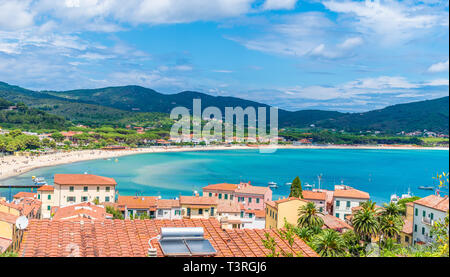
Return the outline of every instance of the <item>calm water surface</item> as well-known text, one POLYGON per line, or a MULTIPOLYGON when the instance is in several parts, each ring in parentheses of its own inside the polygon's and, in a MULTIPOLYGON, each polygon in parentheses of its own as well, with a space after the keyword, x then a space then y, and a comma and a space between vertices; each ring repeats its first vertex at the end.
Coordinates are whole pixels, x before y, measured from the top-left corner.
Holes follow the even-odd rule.
MULTIPOLYGON (((418 186, 436 184, 432 178, 436 173, 449 170, 449 152, 432 150, 355 150, 315 149, 283 149, 271 154, 261 154, 256 150, 232 150, 142 154, 118 158, 117 163, 114 159, 90 161, 39 169, 2 181, 3 184, 25 184, 31 182, 31 176, 45 177, 48 182, 52 184, 52 175, 59 173, 86 173, 114 177, 118 183, 118 192, 123 195, 133 195, 140 193, 147 195, 160 195, 165 198, 171 198, 181 195, 190 195, 196 190, 201 192, 201 187, 214 183, 248 181, 255 185, 267 186, 267 182, 278 182, 279 188, 273 191, 275 199, 289 194, 289 186, 284 183, 291 182, 297 175, 305 183, 318 186, 317 175, 322 174, 322 188, 332 189, 334 185, 342 183, 369 192, 375 202, 387 202, 392 193, 406 193, 409 187, 414 195, 423 196, 429 195, 430 191, 419 190, 418 186)), ((10 190, 1 190, 0 194, 9 197, 10 190)), ((12 194, 18 190, 12 190, 12 194)))

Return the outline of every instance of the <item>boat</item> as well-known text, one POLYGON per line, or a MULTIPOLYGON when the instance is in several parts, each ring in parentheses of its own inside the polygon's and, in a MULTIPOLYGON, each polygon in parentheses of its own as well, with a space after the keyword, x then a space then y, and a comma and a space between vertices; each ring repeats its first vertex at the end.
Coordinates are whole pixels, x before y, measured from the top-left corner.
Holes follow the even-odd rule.
POLYGON ((269 182, 268 185, 269 188, 278 188, 278 187, 277 183, 273 182, 269 182))
POLYGON ((32 179, 35 185, 41 186, 43 185, 47 185, 47 183, 43 177, 38 177, 32 176, 32 179))
POLYGON ((285 185, 290 186, 293 184, 291 182, 287 182, 286 184, 285 182, 285 185))
POLYGON ((422 190, 434 190, 434 187, 430 186, 419 186, 418 188, 422 190))
POLYGON ((410 189, 411 188, 409 188, 407 193, 403 194, 400 196, 399 196, 396 194, 392 194, 390 198, 390 202, 397 203, 398 203, 398 201, 402 199, 411 198, 412 196, 410 189))

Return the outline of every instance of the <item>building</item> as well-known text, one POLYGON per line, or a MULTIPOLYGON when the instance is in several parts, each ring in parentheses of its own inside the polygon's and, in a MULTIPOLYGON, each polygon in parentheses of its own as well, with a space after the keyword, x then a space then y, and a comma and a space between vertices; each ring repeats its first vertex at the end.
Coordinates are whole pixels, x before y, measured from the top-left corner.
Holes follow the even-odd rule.
POLYGON ((17 229, 15 224, 17 219, 19 216, 13 214, 7 213, 0 211, 0 253, 8 251, 12 251, 16 249, 20 241, 19 238, 20 231, 17 229))
POLYGON ((348 224, 343 220, 328 214, 323 214, 325 215, 318 215, 323 219, 324 223, 322 229, 331 229, 341 233, 345 232, 349 230, 353 230, 353 227, 348 224))
POLYGON ((157 210, 157 202, 158 198, 153 196, 119 196, 117 202, 118 208, 123 214, 125 219, 136 218, 143 216, 150 218, 155 218, 156 208, 157 210))
POLYGON ((284 228, 285 220, 289 223, 297 225, 298 217, 298 212, 299 208, 307 204, 309 202, 303 199, 292 197, 287 198, 274 201, 266 201, 265 218, 265 223, 266 229, 277 229, 284 228))
POLYGON ((115 188, 117 184, 115 180, 112 178, 88 174, 55 174, 54 179, 54 206, 64 206, 86 202, 92 202, 97 199, 100 202, 115 202, 115 188))
POLYGON ((352 208, 360 206, 360 204, 369 200, 371 196, 366 192, 361 191, 348 186, 338 185, 340 186, 335 186, 335 190, 333 196, 333 215, 338 218, 345 220, 346 216, 352 214, 352 208))
POLYGON ((51 210, 54 205, 55 207, 55 202, 54 197, 55 199, 54 192, 54 187, 49 185, 44 185, 37 189, 37 197, 42 203, 40 212, 41 218, 51 218, 51 210))
POLYGON ((249 183, 232 184, 226 183, 217 184, 209 185, 203 188, 203 196, 215 197, 219 200, 230 200, 238 202, 239 204, 243 204, 245 209, 249 209, 264 210, 266 201, 272 201, 272 193, 271 189, 267 187, 258 186, 254 186, 249 183))
POLYGON ((30 198, 37 198, 37 193, 33 192, 25 192, 21 191, 23 192, 19 192, 13 196, 13 199, 30 198))
POLYGON ((303 199, 304 199, 314 203, 316 206, 319 212, 323 213, 327 213, 327 204, 326 202, 327 196, 326 192, 320 191, 314 191, 304 190, 302 191, 303 199))
POLYGON ((244 218, 245 211, 241 209, 240 205, 236 201, 230 200, 219 200, 218 204, 217 213, 217 218, 221 224, 222 229, 241 229, 243 225, 242 219, 244 218))
POLYGON ((397 238, 397 243, 401 244, 404 246, 408 246, 412 245, 413 241, 413 230, 414 210, 414 204, 413 202, 409 202, 405 204, 406 208, 406 213, 404 219, 404 223, 401 231, 398 237, 397 238))
POLYGON ((171 220, 176 219, 180 219, 182 218, 181 213, 181 205, 179 200, 177 199, 157 199, 156 214, 156 218, 159 219, 167 219, 171 220))
POLYGON ((29 219, 34 218, 41 218, 40 214, 42 202, 36 198, 26 197, 18 198, 16 197, 9 203, 5 201, 0 201, 0 211, 13 214, 19 216, 24 216, 29 219))
POLYGON ((211 217, 217 217, 218 199, 214 197, 210 197, 200 196, 198 194, 194 196, 180 196, 181 214, 183 218, 200 219, 207 219, 211 217))
MULTIPOLYGON (((214 257, 266 257, 270 252, 262 243, 266 232, 277 241, 278 248, 288 253, 298 254, 303 257, 318 257, 317 253, 312 250, 304 241, 297 237, 293 241, 292 246, 274 230, 253 230, 249 229, 239 230, 223 230, 216 219, 209 219, 153 220, 134 220, 125 222, 120 220, 86 221, 31 220, 29 226, 25 232, 23 241, 19 251, 19 256, 24 257, 141 257, 147 257, 149 252, 149 240, 160 234, 162 227, 202 227, 204 232, 204 239, 208 240, 216 252, 214 257), (42 236, 42 234, 52 234, 52 236, 42 236), (70 236, 66 233, 70 229, 70 236), (54 237, 61 238, 56 241, 54 237)), ((150 245, 155 248, 157 257, 167 256, 163 252, 158 239, 152 239, 150 245)))
POLYGON ((84 203, 75 204, 63 207, 54 207, 52 211, 55 214, 52 216, 52 220, 70 220, 74 221, 83 220, 98 220, 113 219, 112 215, 107 213, 105 207, 100 205, 96 205, 90 202, 82 202, 84 203))
POLYGON ((265 210, 245 210, 245 213, 243 213, 243 218, 241 219, 242 223, 242 229, 265 229, 265 210))
POLYGON ((430 231, 435 222, 439 221, 444 219, 447 214, 449 210, 449 200, 448 196, 444 197, 445 198, 434 195, 431 195, 424 198, 417 200, 413 202, 414 206, 413 229, 413 243, 424 244, 429 243, 434 241, 434 237, 432 235, 430 231))

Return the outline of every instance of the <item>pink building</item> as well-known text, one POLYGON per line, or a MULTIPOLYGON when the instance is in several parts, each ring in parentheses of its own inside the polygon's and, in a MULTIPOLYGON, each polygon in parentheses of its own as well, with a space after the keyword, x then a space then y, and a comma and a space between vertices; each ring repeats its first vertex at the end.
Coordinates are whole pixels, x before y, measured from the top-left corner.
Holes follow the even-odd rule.
POLYGON ((203 196, 216 197, 220 200, 228 200, 235 201, 243 205, 244 209, 249 210, 261 210, 265 209, 265 202, 272 200, 272 192, 270 188, 266 187, 257 186, 253 186, 249 183, 232 184, 226 183, 217 184, 209 185, 203 188, 203 196))

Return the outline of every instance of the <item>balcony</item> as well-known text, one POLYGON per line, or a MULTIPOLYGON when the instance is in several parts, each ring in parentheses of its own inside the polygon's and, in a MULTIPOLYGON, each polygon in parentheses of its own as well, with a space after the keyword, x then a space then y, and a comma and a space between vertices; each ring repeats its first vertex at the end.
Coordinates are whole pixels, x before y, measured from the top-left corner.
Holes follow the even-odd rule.
POLYGON ((426 217, 423 217, 422 219, 422 223, 427 224, 425 225, 433 226, 434 222, 435 221, 431 219, 426 217))

